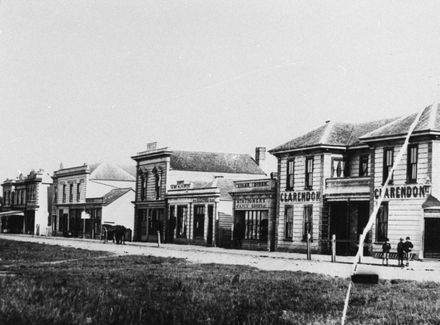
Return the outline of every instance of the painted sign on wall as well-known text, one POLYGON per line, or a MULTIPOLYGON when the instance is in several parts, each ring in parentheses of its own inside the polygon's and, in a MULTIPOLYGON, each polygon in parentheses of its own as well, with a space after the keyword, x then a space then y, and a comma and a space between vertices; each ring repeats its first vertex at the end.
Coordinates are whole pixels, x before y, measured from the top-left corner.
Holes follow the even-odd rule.
POLYGON ((321 195, 320 191, 299 191, 297 192, 281 192, 280 195, 280 201, 283 202, 319 202, 321 199, 321 195))
MULTIPOLYGON (((407 185, 399 186, 389 186, 385 189, 384 198, 387 199, 412 199, 423 198, 427 197, 430 193, 430 185, 407 185)), ((375 199, 378 199, 382 193, 382 188, 376 188, 374 191, 374 195, 375 199)))

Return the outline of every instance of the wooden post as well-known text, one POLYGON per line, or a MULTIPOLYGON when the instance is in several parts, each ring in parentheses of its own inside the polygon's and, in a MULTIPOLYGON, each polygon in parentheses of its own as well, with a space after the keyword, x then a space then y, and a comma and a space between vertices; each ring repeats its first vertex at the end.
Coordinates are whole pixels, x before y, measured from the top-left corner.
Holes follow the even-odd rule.
POLYGON ((336 235, 334 234, 332 235, 331 244, 331 252, 332 250, 331 262, 336 262, 336 235))
POLYGON ((307 260, 311 260, 311 237, 310 233, 307 233, 307 260))
POLYGON ((159 229, 157 232, 157 237, 158 247, 160 247, 161 235, 159 229))

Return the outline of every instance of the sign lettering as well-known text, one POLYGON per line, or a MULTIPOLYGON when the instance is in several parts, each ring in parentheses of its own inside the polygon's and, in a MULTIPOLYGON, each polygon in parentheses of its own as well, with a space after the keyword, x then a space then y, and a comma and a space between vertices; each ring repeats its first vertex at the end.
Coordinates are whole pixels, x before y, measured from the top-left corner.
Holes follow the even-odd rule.
POLYGON ((281 192, 280 197, 280 201, 283 202, 307 202, 311 201, 318 202, 321 200, 321 195, 320 191, 301 191, 299 192, 281 192))
MULTIPOLYGON (((385 189, 384 196, 385 199, 407 199, 414 198, 412 199, 421 198, 425 198, 430 192, 430 185, 405 185, 403 186, 390 186, 385 189)), ((381 196, 382 192, 382 188, 376 188, 374 191, 374 196, 376 200, 381 196)))

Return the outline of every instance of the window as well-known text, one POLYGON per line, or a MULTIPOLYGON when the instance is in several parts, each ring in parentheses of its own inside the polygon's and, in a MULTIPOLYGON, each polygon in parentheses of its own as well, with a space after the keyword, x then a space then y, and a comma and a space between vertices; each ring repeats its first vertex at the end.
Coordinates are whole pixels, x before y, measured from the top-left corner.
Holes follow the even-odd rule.
POLYGON ((416 183, 417 181, 417 171, 418 151, 418 145, 410 145, 409 147, 408 145, 407 172, 407 182, 410 183, 416 183))
POLYGON ((292 240, 293 236, 293 206, 285 206, 285 239, 290 240, 292 240))
POLYGON ((312 239, 313 237, 313 206, 311 205, 307 205, 305 206, 304 207, 304 222, 303 241, 306 241, 307 239, 307 234, 310 233, 312 239))
POLYGON ((312 189, 313 183, 313 161, 314 163, 313 157, 306 159, 306 163, 305 182, 305 189, 308 190, 312 189))
POLYGON ((179 238, 186 238, 186 234, 187 216, 187 210, 188 212, 187 206, 177 206, 177 211, 176 230, 176 237, 179 238))
POLYGON ((378 211, 376 218, 376 242, 384 242, 388 236, 388 202, 383 202, 381 206, 378 211))
POLYGON ((155 179, 155 186, 156 200, 158 200, 160 199, 161 181, 161 171, 155 168, 154 167, 153 172, 155 179))
POLYGON ((55 204, 59 202, 57 202, 58 194, 58 186, 56 185, 54 185, 54 200, 55 204))
POLYGON ((64 184, 63 187, 63 203, 67 202, 66 201, 66 184, 64 184))
POLYGON ((287 162, 287 166, 286 185, 286 190, 293 190, 294 184, 294 160, 288 160, 287 162))
POLYGON ((194 208, 194 237, 202 237, 203 239, 204 233, 204 226, 205 210, 203 205, 195 205, 194 208))
POLYGON ((245 239, 255 240, 266 241, 268 237, 268 212, 265 210, 246 210, 245 213, 245 239))
POLYGON ((77 198, 76 199, 78 203, 80 200, 80 192, 81 194, 80 187, 81 183, 77 183, 77 192, 76 194, 77 198))
POLYGON ((337 158, 339 159, 334 158, 332 161, 332 177, 335 178, 345 177, 345 170, 346 166, 345 161, 341 158, 337 158))
POLYGON ((69 187, 69 202, 73 202, 73 184, 70 184, 69 187))
POLYGON ((21 204, 25 204, 25 190, 21 190, 21 204))
MULTIPOLYGON (((384 150, 383 169, 383 183, 385 183, 391 171, 391 169, 393 165, 393 158, 394 152, 393 148, 385 148, 384 150)), ((391 175, 391 178, 389 184, 392 184, 393 179, 391 175)))
POLYGON ((366 154, 367 155, 362 155, 360 156, 359 169, 359 175, 360 177, 364 177, 368 176, 369 172, 368 167, 369 160, 369 156, 366 154))

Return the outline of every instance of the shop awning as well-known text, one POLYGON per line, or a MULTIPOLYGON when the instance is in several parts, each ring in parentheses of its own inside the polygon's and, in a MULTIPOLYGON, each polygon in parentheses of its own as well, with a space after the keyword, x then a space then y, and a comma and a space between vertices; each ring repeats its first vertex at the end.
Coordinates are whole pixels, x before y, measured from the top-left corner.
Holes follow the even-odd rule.
POLYGON ((0 212, 0 217, 11 216, 24 216, 24 212, 22 211, 16 210, 18 211, 10 211, 0 212))

